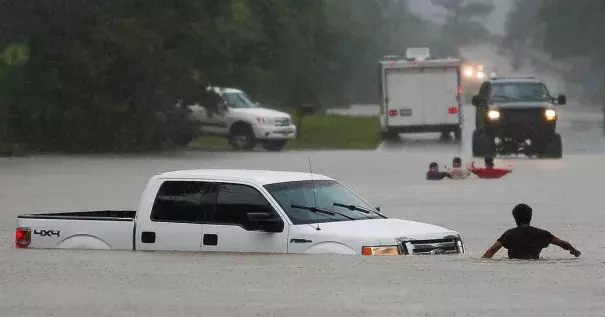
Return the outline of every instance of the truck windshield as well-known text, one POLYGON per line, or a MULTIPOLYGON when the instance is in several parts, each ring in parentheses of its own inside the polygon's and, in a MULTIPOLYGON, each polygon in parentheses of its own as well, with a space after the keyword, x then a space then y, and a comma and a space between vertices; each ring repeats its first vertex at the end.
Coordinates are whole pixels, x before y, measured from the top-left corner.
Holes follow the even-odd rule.
POLYGON ((551 101, 552 99, 546 86, 542 83, 534 83, 523 82, 519 83, 498 83, 492 84, 490 100, 494 101, 551 101))
POLYGON ((354 193, 336 181, 330 180, 318 180, 310 181, 298 181, 272 184, 264 186, 283 209, 294 224, 308 224, 320 222, 327 222, 346 221, 368 219, 382 219, 384 217, 376 213, 361 212, 357 209, 375 211, 375 208, 369 205, 354 193), (333 214, 324 213, 320 213, 309 210, 312 207, 333 212, 333 214), (295 208, 291 206, 304 206, 305 208, 299 207, 295 208), (350 206, 355 206, 358 208, 350 208, 350 206))
POLYGON ((228 92, 222 94, 223 98, 229 103, 230 107, 235 108, 259 108, 258 104, 254 102, 250 99, 248 95, 242 92, 228 92))

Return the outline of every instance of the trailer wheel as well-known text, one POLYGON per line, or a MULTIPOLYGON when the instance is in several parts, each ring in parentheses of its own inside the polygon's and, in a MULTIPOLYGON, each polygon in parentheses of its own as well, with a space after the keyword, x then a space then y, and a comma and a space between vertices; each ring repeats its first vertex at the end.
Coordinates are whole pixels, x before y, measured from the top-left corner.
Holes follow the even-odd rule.
POLYGON ((459 142, 462 140, 462 131, 461 127, 456 128, 453 132, 454 132, 454 134, 455 140, 459 142))

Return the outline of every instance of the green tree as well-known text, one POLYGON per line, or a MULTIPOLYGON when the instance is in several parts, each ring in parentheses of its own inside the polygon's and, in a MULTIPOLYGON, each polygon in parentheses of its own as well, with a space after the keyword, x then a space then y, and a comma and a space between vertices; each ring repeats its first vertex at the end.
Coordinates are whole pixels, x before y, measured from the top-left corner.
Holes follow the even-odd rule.
POLYGON ((476 1, 456 0, 431 0, 432 4, 443 8, 446 12, 446 22, 443 28, 443 34, 444 44, 440 47, 443 51, 447 51, 450 56, 458 56, 458 47, 478 41, 484 41, 490 36, 489 31, 485 28, 483 23, 489 14, 493 11, 494 7, 493 0, 480 2, 476 1))

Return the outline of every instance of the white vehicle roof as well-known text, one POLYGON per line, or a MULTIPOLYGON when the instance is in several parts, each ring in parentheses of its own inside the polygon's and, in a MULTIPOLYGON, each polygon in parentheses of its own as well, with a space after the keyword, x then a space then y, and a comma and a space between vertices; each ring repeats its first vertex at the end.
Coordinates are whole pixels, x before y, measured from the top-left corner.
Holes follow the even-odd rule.
POLYGON ((397 59, 386 60, 382 60, 378 63, 381 63, 384 69, 410 68, 435 67, 444 67, 453 66, 457 67, 461 65, 460 59, 454 58, 445 58, 443 59, 433 59, 416 61, 412 60, 412 61, 397 59))
POLYGON ((312 180, 333 180, 332 178, 319 174, 313 174, 306 172, 280 171, 266 170, 231 169, 195 169, 193 170, 185 170, 173 171, 160 174, 159 176, 163 178, 181 178, 185 179, 196 178, 211 178, 215 177, 223 179, 233 180, 235 181, 240 180, 255 181, 263 185, 286 182, 312 180))
POLYGON ((494 83, 543 83, 543 81, 534 77, 489 77, 488 80, 494 83))

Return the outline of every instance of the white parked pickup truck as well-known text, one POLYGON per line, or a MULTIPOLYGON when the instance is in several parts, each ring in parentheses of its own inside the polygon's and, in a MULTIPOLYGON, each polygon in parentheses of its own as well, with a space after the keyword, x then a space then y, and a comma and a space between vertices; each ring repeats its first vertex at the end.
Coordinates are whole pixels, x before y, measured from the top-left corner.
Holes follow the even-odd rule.
POLYGON ((292 123, 291 116, 286 113, 261 107, 259 103, 255 102, 244 92, 235 88, 208 87, 209 91, 216 93, 223 101, 218 107, 218 113, 211 113, 202 105, 197 104, 188 107, 192 112, 191 118, 202 124, 201 130, 205 133, 227 138, 231 146, 237 150, 253 150, 259 142, 264 149, 271 151, 279 151, 283 149, 287 141, 295 137, 296 133, 296 126, 292 123))
POLYGON ((148 183, 136 211, 95 211, 20 215, 15 240, 16 248, 42 248, 192 251, 372 255, 464 254, 464 247, 460 236, 457 232, 437 226, 418 222, 389 218, 352 191, 334 179, 318 174, 282 171, 208 169, 174 171, 153 176, 148 183))

